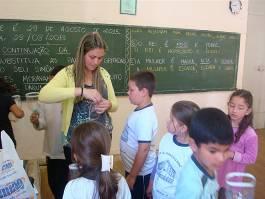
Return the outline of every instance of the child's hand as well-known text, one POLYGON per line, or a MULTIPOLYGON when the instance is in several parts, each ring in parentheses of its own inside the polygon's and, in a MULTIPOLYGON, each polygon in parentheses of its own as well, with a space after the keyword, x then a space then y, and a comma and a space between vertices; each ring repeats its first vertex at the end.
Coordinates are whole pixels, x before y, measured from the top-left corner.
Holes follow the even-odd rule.
POLYGON ((146 195, 148 199, 152 199, 152 194, 153 184, 153 180, 150 179, 146 192, 146 195))
POLYGON ((37 112, 33 112, 30 117, 30 121, 31 121, 33 125, 38 126, 39 126, 39 113, 37 112))
POLYGON ((136 177, 134 177, 129 174, 126 179, 128 185, 131 191, 133 189, 136 179, 136 177))

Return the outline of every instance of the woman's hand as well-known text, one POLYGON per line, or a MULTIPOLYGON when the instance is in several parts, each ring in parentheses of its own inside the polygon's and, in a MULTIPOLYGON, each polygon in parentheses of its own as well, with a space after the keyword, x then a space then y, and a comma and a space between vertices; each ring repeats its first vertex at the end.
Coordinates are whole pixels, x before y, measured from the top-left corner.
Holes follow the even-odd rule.
POLYGON ((100 103, 103 99, 100 93, 95 89, 89 89, 83 88, 83 96, 86 100, 87 99, 91 100, 96 104, 100 103))
POLYGON ((110 107, 111 109, 111 103, 110 101, 103 98, 102 99, 99 103, 96 103, 95 105, 95 109, 98 114, 101 114, 108 110, 110 107))

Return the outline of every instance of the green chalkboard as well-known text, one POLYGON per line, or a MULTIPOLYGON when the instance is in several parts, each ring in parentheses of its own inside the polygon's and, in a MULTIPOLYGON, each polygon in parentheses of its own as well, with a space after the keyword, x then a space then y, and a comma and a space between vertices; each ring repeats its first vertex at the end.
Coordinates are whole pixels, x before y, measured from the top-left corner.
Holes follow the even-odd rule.
POLYGON ((127 84, 130 74, 140 70, 151 70, 156 74, 157 80, 157 93, 168 93, 221 90, 231 90, 235 88, 236 84, 240 39, 240 35, 236 33, 168 28, 148 27, 82 23, 57 22, 45 21, 8 20, 0 20, 0 75, 16 86, 19 94, 23 95, 28 92, 37 91, 48 81, 48 75, 55 65, 59 64, 68 65, 73 63, 75 59, 75 53, 80 39, 84 33, 92 31, 99 31, 108 44, 108 49, 102 66, 106 68, 111 75, 114 88, 117 95, 125 95, 127 91, 127 84))

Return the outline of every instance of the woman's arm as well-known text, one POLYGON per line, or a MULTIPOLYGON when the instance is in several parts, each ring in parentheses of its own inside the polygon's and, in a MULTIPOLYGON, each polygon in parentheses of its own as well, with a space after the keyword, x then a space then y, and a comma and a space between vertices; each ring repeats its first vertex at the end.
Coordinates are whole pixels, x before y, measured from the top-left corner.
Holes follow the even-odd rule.
POLYGON ((109 73, 103 68, 102 67, 100 71, 103 78, 106 84, 108 92, 108 100, 110 101, 111 105, 109 109, 108 110, 109 112, 113 112, 117 110, 118 106, 117 98, 116 97, 113 86, 111 80, 109 73))
POLYGON ((56 102, 60 102, 67 99, 76 97, 75 96, 75 85, 74 80, 71 74, 69 74, 68 73, 68 69, 70 73, 72 69, 73 68, 68 66, 57 73, 55 77, 44 86, 40 91, 39 95, 39 99, 41 102, 52 103, 56 102))

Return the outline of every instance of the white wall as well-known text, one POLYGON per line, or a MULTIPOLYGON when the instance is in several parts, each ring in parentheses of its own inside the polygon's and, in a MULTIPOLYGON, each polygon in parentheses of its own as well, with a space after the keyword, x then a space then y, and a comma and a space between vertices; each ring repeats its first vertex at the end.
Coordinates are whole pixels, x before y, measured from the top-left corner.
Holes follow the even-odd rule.
MULTIPOLYGON (((237 82, 237 87, 242 87, 242 81, 244 58, 246 37, 248 9, 248 0, 243 0, 243 8, 239 15, 232 15, 228 9, 229 0, 137 0, 137 16, 123 15, 119 15, 120 0, 48 0, 44 1, 32 0, 2 0, 0 10, 0 18, 5 19, 19 19, 40 20, 81 22, 94 23, 121 24, 180 28, 235 32, 240 33, 241 35, 239 66, 237 82)), ((168 117, 170 108, 173 103, 181 99, 191 100, 197 103, 201 106, 213 106, 218 107, 226 111, 226 103, 230 92, 205 92, 201 93, 194 93, 155 95, 153 101, 157 109, 160 128, 159 133, 159 138, 166 131, 166 121, 168 117)), ((112 147, 112 153, 119 153, 119 137, 128 114, 135 108, 129 104, 127 97, 119 97, 119 110, 112 114, 114 125, 115 126, 112 147)), ((32 158, 40 154, 27 154, 28 146, 32 144, 35 140, 27 140, 18 138, 18 151, 27 158, 32 158)), ((24 119, 23 122, 17 123, 16 133, 21 135, 27 131, 31 131, 27 125, 22 125, 22 123, 27 123, 28 119, 24 119)), ((42 145, 39 143, 35 143, 36 147, 42 145)))
POLYGON ((264 88, 265 84, 265 24, 265 0, 250 0, 249 5, 247 32, 248 32, 246 42, 245 65, 244 64, 243 87, 249 89, 252 93, 254 97, 254 124, 256 128, 265 128, 265 92, 264 88))

